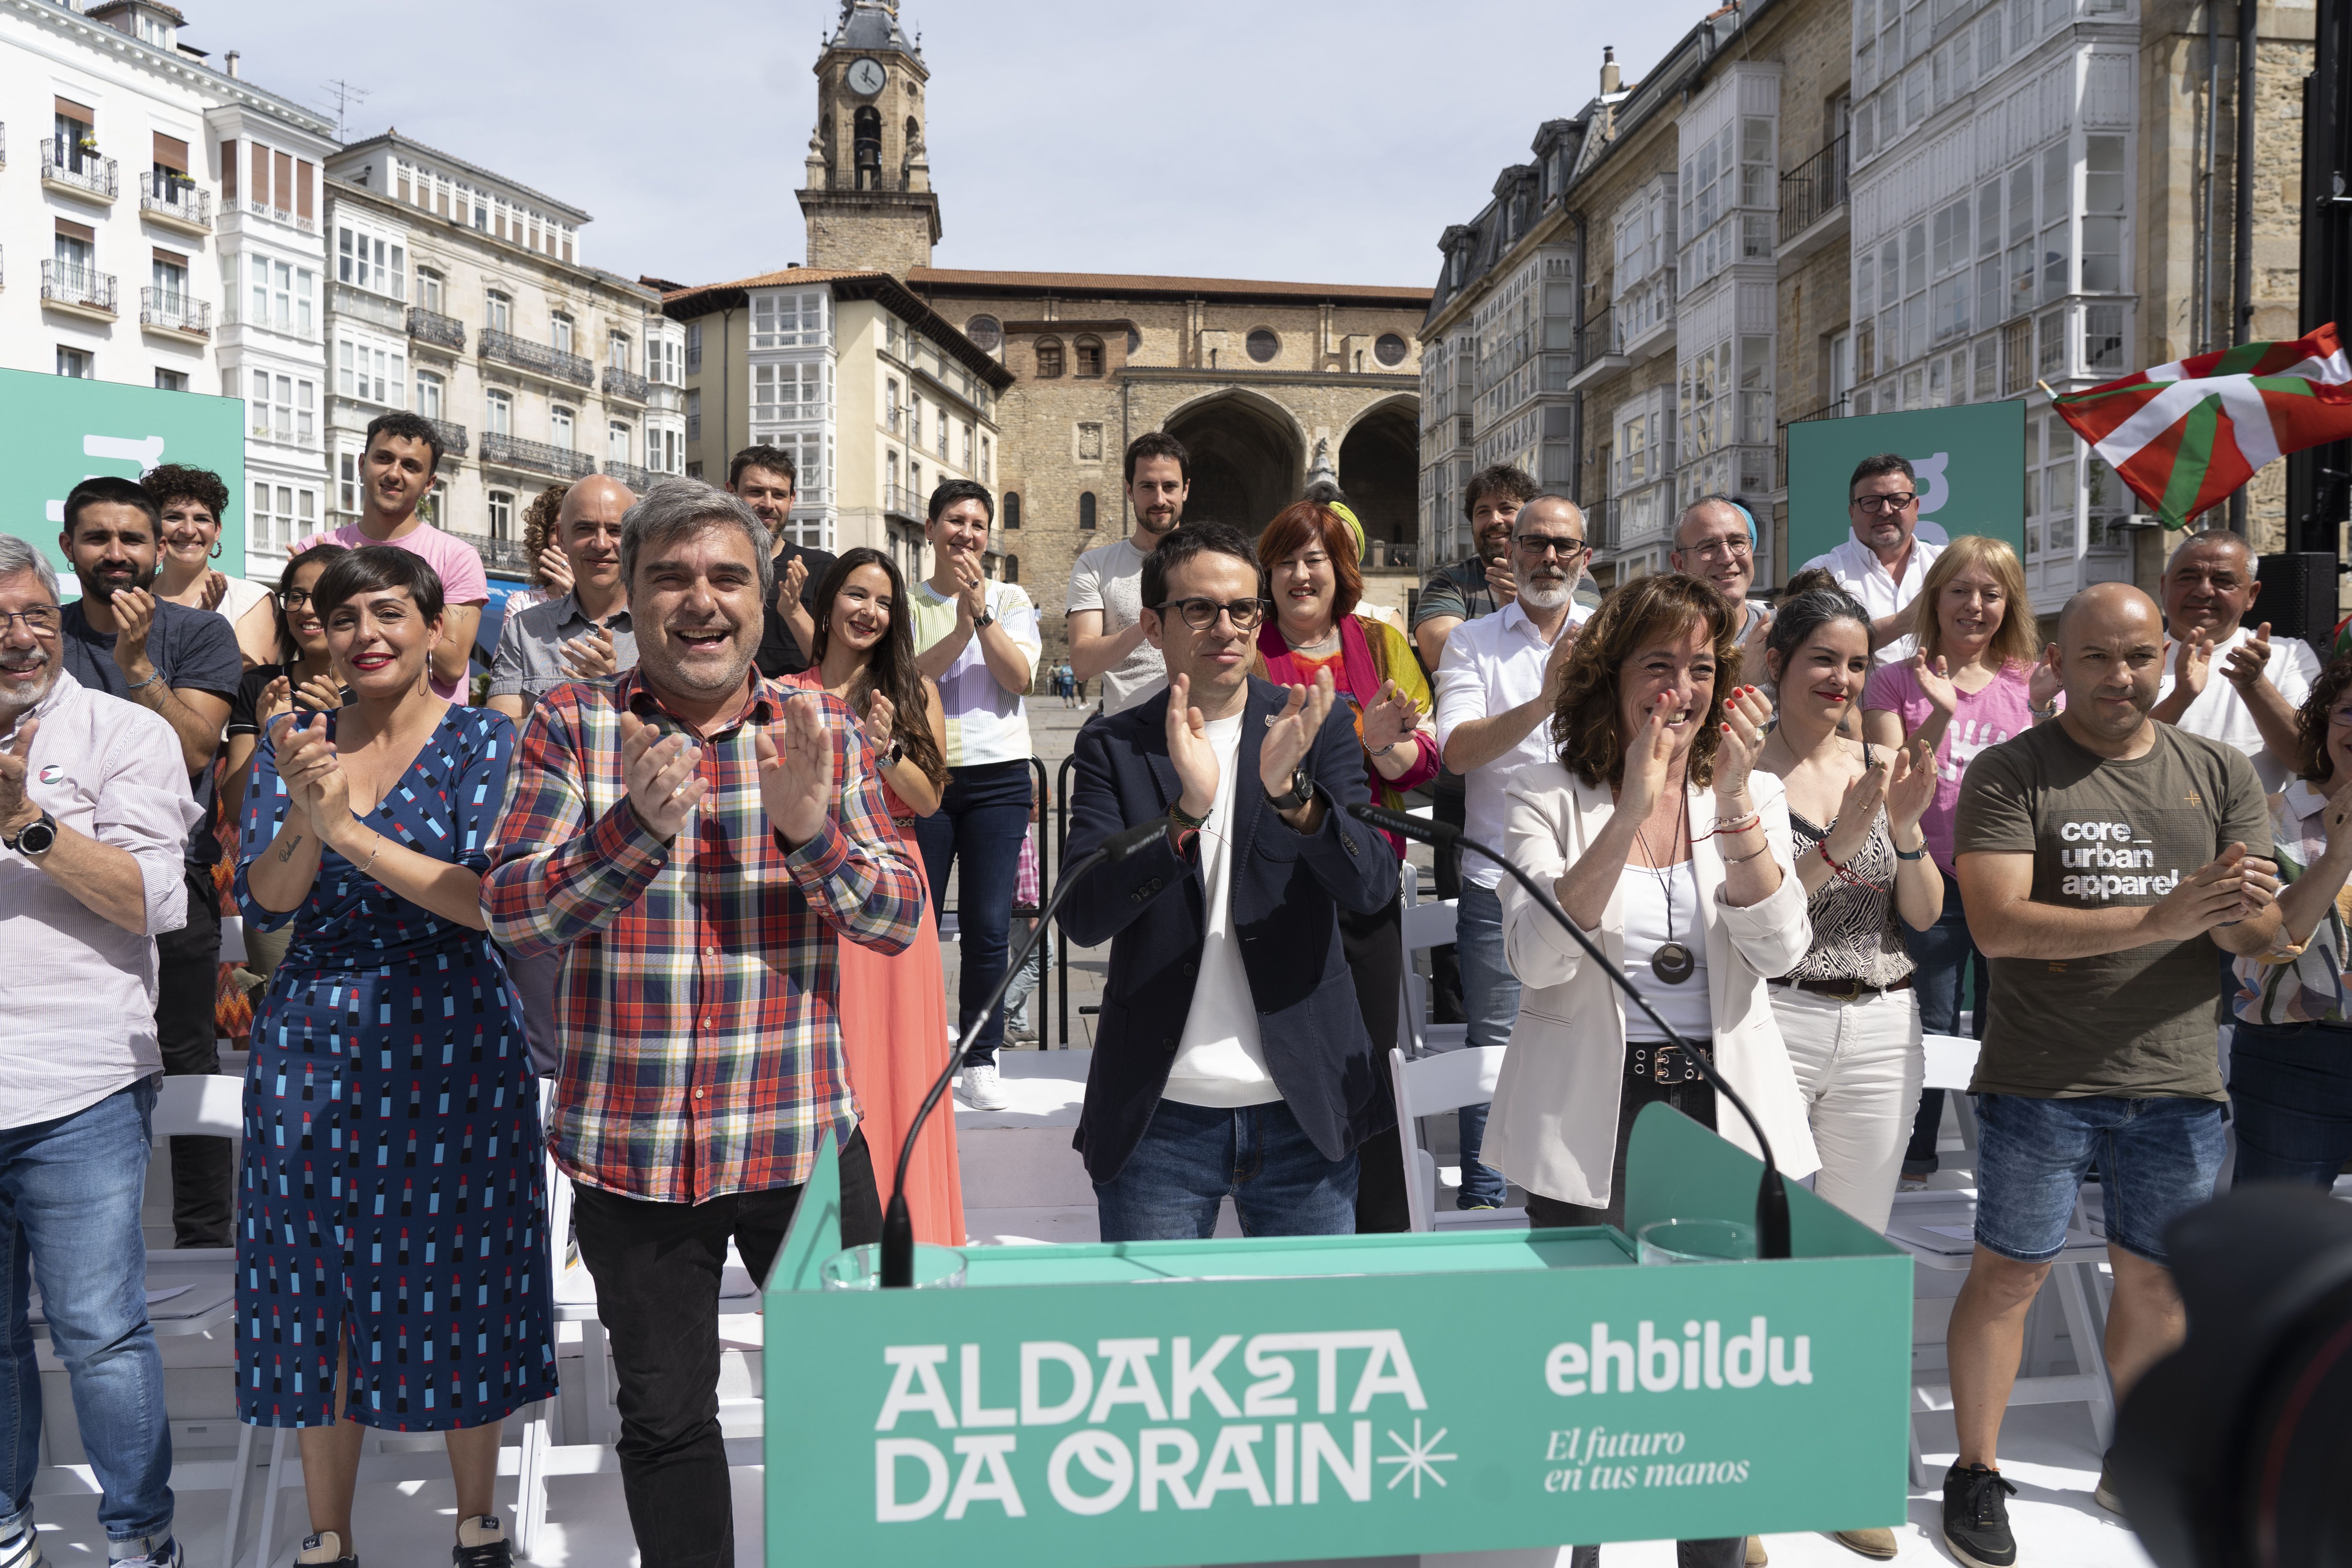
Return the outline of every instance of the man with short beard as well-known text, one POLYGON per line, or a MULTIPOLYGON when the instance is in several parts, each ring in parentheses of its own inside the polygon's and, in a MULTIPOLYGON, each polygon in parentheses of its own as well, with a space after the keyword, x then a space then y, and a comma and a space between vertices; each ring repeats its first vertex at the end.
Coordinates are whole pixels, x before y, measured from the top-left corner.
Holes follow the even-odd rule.
POLYGON ((625 1500, 646 1568, 707 1568, 732 1562, 731 1503, 716 1394, 719 1288, 730 1237, 754 1279, 765 1279, 824 1140, 838 1151, 844 1245, 877 1240, 881 1215, 874 1163, 897 1152, 867 1150, 841 1056, 835 997, 838 941, 895 955, 913 940, 924 891, 886 811, 872 752, 848 705, 825 693, 797 693, 756 675, 752 663, 774 584, 767 530, 742 501, 695 480, 656 483, 625 517, 620 558, 637 636, 637 667, 606 680, 558 686, 522 731, 482 889, 490 935, 525 958, 560 954, 556 1026, 562 1050, 548 1131, 555 1160, 576 1184, 575 1229, 614 1352, 624 1426, 618 1448, 625 1500))
POLYGON ((1083 552, 1074 563, 1066 607, 1070 675, 1076 689, 1099 674, 1103 679, 1102 713, 1112 716, 1150 698, 1165 686, 1162 652, 1148 640, 1142 622, 1140 583, 1145 558, 1181 522, 1189 489, 1189 456, 1181 443, 1162 430, 1138 437, 1124 454, 1125 486, 1135 525, 1129 537, 1083 552))
MULTIPOLYGON (((151 1151, 147 1125, 163 1065, 154 1018, 159 984, 154 938, 176 931, 186 915, 181 844, 198 819, 172 726, 152 710, 94 692, 65 667, 56 574, 35 546, 0 534, 0 1433, 40 1431, 42 1388, 26 1325, 30 1277, 38 1276, 54 1350, 66 1367, 115 1568, 178 1568, 163 1366, 147 1314, 141 1209, 151 1151)), ((42 1565, 28 1495, 42 1458, 36 1444, 20 1436, 0 1449, 0 1562, 20 1568, 42 1565)))
POLYGON ((763 443, 739 450, 730 461, 728 490, 750 506, 771 535, 775 588, 767 605, 757 662, 761 674, 772 679, 806 669, 814 635, 814 593, 837 558, 831 552, 794 542, 789 514, 796 498, 797 467, 790 453, 763 443))
MULTIPOLYGON (((1515 770, 1555 756, 1549 729, 1578 627, 1590 613, 1572 597, 1589 552, 1581 510, 1566 497, 1543 492, 1529 499, 1515 514, 1512 541, 1513 597, 1499 613, 1457 626, 1447 637, 1439 674, 1434 728, 1447 767, 1465 776, 1466 836, 1499 850, 1506 824, 1505 786, 1515 770)), ((1518 1010, 1520 987, 1504 955, 1498 866, 1482 857, 1464 858, 1455 940, 1467 1026, 1466 1047, 1506 1046, 1518 1010)), ((1463 1174, 1456 1206, 1465 1209, 1500 1207, 1507 1186, 1500 1173, 1477 1163, 1488 1109, 1480 1103, 1459 1112, 1463 1174)))

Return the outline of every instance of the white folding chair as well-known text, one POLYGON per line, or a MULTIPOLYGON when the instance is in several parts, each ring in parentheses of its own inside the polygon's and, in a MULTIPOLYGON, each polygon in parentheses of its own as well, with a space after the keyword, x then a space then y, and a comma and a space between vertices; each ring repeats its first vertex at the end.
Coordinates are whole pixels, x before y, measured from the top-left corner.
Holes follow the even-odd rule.
POLYGON ((1417 1118, 1492 1100, 1505 1048, 1494 1047, 1453 1050, 1409 1061, 1401 1047, 1391 1047, 1389 1056, 1399 1121, 1411 1228, 1424 1233, 1441 1229, 1517 1227, 1528 1224, 1523 1206, 1439 1214, 1436 1204, 1438 1173, 1433 1156, 1422 1146, 1417 1118))
POLYGON ((1429 982, 1414 969, 1413 955, 1418 952, 1449 944, 1455 940, 1457 906, 1454 900, 1434 900, 1427 902, 1410 901, 1400 910, 1403 959, 1397 1045, 1412 1060, 1432 1053, 1459 1049, 1465 1040, 1465 1026, 1458 1024, 1430 1024, 1429 982))

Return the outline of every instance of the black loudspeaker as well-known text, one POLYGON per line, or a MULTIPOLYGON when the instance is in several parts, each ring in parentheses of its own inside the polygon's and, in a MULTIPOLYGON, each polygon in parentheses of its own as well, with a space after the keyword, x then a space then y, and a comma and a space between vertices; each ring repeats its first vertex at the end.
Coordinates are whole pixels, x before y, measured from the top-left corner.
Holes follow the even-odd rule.
POLYGON ((2261 555, 2257 573, 2263 590, 2248 621, 2271 623, 2273 639, 2298 638, 2311 645, 2325 660, 2338 618, 2337 562, 2333 553, 2303 552, 2261 555))

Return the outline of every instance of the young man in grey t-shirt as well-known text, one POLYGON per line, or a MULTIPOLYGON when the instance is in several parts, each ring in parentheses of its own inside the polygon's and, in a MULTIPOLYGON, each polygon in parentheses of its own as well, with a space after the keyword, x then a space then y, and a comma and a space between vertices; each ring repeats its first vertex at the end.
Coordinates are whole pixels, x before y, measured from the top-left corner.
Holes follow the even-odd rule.
POLYGON ((1099 675, 1103 679, 1103 713, 1114 715, 1154 694, 1166 683, 1162 655, 1145 639, 1140 616, 1140 584, 1144 558, 1181 522, 1189 489, 1189 457, 1181 444, 1165 432, 1149 432, 1130 443, 1124 458, 1125 484, 1135 523, 1131 536, 1082 553, 1075 563, 1066 606, 1069 663, 1079 685, 1099 675))
MULTIPOLYGON (((2166 1265, 2163 1234, 2173 1217, 2210 1197, 2221 1158, 2223 1092, 2213 1018, 2220 981, 2215 954, 2267 952, 2280 931, 2269 813, 2258 776, 2242 752, 2151 720, 2163 668, 2164 618, 2144 592, 2115 582, 2079 592, 2060 616, 2053 650, 2067 700, 2063 715, 1979 754, 1965 776, 1955 832, 1956 863, 1973 940, 1991 963, 1989 1016, 1973 1085, 1981 1131, 1974 1254, 1948 1333, 1959 1453, 1945 1482, 1945 1538, 1963 1562, 2000 1568, 2018 1562, 1995 1447, 2021 1356, 2025 1314, 2063 1244, 2080 1184, 2096 1160, 2115 1283, 2105 1350, 2118 1401, 2147 1369, 2182 1342, 2186 1316, 2166 1265)), ((2103 1468, 2097 1500, 2118 1508, 2103 1468)))

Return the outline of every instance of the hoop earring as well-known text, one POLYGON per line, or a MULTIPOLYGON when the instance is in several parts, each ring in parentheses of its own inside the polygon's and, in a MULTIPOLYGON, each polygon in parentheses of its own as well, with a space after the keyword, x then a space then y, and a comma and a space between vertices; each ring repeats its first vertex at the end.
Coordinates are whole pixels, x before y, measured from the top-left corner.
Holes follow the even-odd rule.
POLYGON ((211 559, 219 559, 222 554, 222 547, 217 541, 208 552, 211 559))

